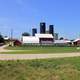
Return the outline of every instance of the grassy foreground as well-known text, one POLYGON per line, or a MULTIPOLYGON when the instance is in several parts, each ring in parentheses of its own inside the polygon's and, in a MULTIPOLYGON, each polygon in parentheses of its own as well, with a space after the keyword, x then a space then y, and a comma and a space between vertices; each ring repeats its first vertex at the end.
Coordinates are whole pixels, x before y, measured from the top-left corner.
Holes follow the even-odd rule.
POLYGON ((41 53, 63 53, 76 52, 80 52, 80 47, 78 50, 77 47, 26 47, 22 46, 24 47, 8 47, 5 49, 13 50, 15 51, 9 52, 7 53, 15 53, 13 54, 20 53, 27 53, 25 54, 29 53, 32 54, 36 53, 34 54, 41 53))
POLYGON ((21 61, 0 61, 0 80, 80 80, 80 57, 73 57, 75 58, 70 58, 54 59, 39 60, 35 60, 21 61))

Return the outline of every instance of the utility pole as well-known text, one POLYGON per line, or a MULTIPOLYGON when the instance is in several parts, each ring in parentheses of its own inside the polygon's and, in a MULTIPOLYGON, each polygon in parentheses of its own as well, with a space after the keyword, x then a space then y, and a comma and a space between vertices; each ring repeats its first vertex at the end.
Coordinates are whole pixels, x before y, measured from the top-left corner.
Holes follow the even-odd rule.
POLYGON ((11 35, 10 40, 10 45, 13 46, 13 29, 11 29, 10 34, 11 35))
POLYGON ((11 29, 11 41, 13 38, 13 29, 11 29))

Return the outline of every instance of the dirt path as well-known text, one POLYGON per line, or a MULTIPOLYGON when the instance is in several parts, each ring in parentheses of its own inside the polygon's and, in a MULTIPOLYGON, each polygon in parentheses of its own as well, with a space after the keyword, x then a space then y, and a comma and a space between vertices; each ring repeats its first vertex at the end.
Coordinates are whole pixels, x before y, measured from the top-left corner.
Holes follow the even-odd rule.
POLYGON ((73 57, 80 56, 80 53, 61 53, 63 54, 60 53, 58 54, 0 54, 0 60, 25 60, 36 59, 40 59, 53 58, 60 58, 69 57, 73 57))
POLYGON ((4 48, 10 45, 8 44, 6 45, 0 46, 0 52, 8 52, 13 50, 8 50, 4 48))
MULTIPOLYGON (((53 58, 58 58, 71 57, 75 57, 80 56, 80 53, 56 53, 58 54, 54 53, 56 54, 0 54, 0 60, 25 60, 36 59, 40 59, 53 58)), ((9 50, 3 49, 9 45, 5 45, 1 47, 0 48, 0 52, 8 52, 13 50, 9 50)))

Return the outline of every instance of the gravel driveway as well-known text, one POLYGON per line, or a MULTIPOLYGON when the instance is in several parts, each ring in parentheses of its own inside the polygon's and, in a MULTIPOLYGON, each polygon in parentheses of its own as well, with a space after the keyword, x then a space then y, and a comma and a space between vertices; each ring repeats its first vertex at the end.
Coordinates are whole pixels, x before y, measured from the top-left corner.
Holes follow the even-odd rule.
POLYGON ((61 53, 63 54, 60 53, 58 54, 0 54, 0 60, 25 60, 36 59, 40 59, 53 58, 60 58, 69 57, 73 57, 80 56, 80 53, 61 53))
MULTIPOLYGON (((53 54, 0 54, 0 60, 26 60, 35 59, 39 59, 52 58, 58 58, 71 57, 75 57, 80 56, 80 53, 56 53, 58 54, 55 53, 53 54)), ((9 45, 5 45, 1 47, 0 48, 0 52, 8 52, 12 50, 9 50, 3 49, 9 45)))

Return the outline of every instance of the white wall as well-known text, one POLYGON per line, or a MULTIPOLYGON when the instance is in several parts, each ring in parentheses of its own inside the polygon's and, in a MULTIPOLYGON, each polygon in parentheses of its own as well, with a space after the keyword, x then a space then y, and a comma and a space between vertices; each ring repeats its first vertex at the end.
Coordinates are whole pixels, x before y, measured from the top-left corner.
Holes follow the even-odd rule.
POLYGON ((22 41, 23 45, 25 43, 39 43, 39 38, 53 38, 52 34, 35 34, 35 36, 22 36, 22 41))
POLYGON ((22 39, 23 44, 26 43, 39 43, 39 38, 38 37, 28 36, 27 37, 23 36, 22 39))

